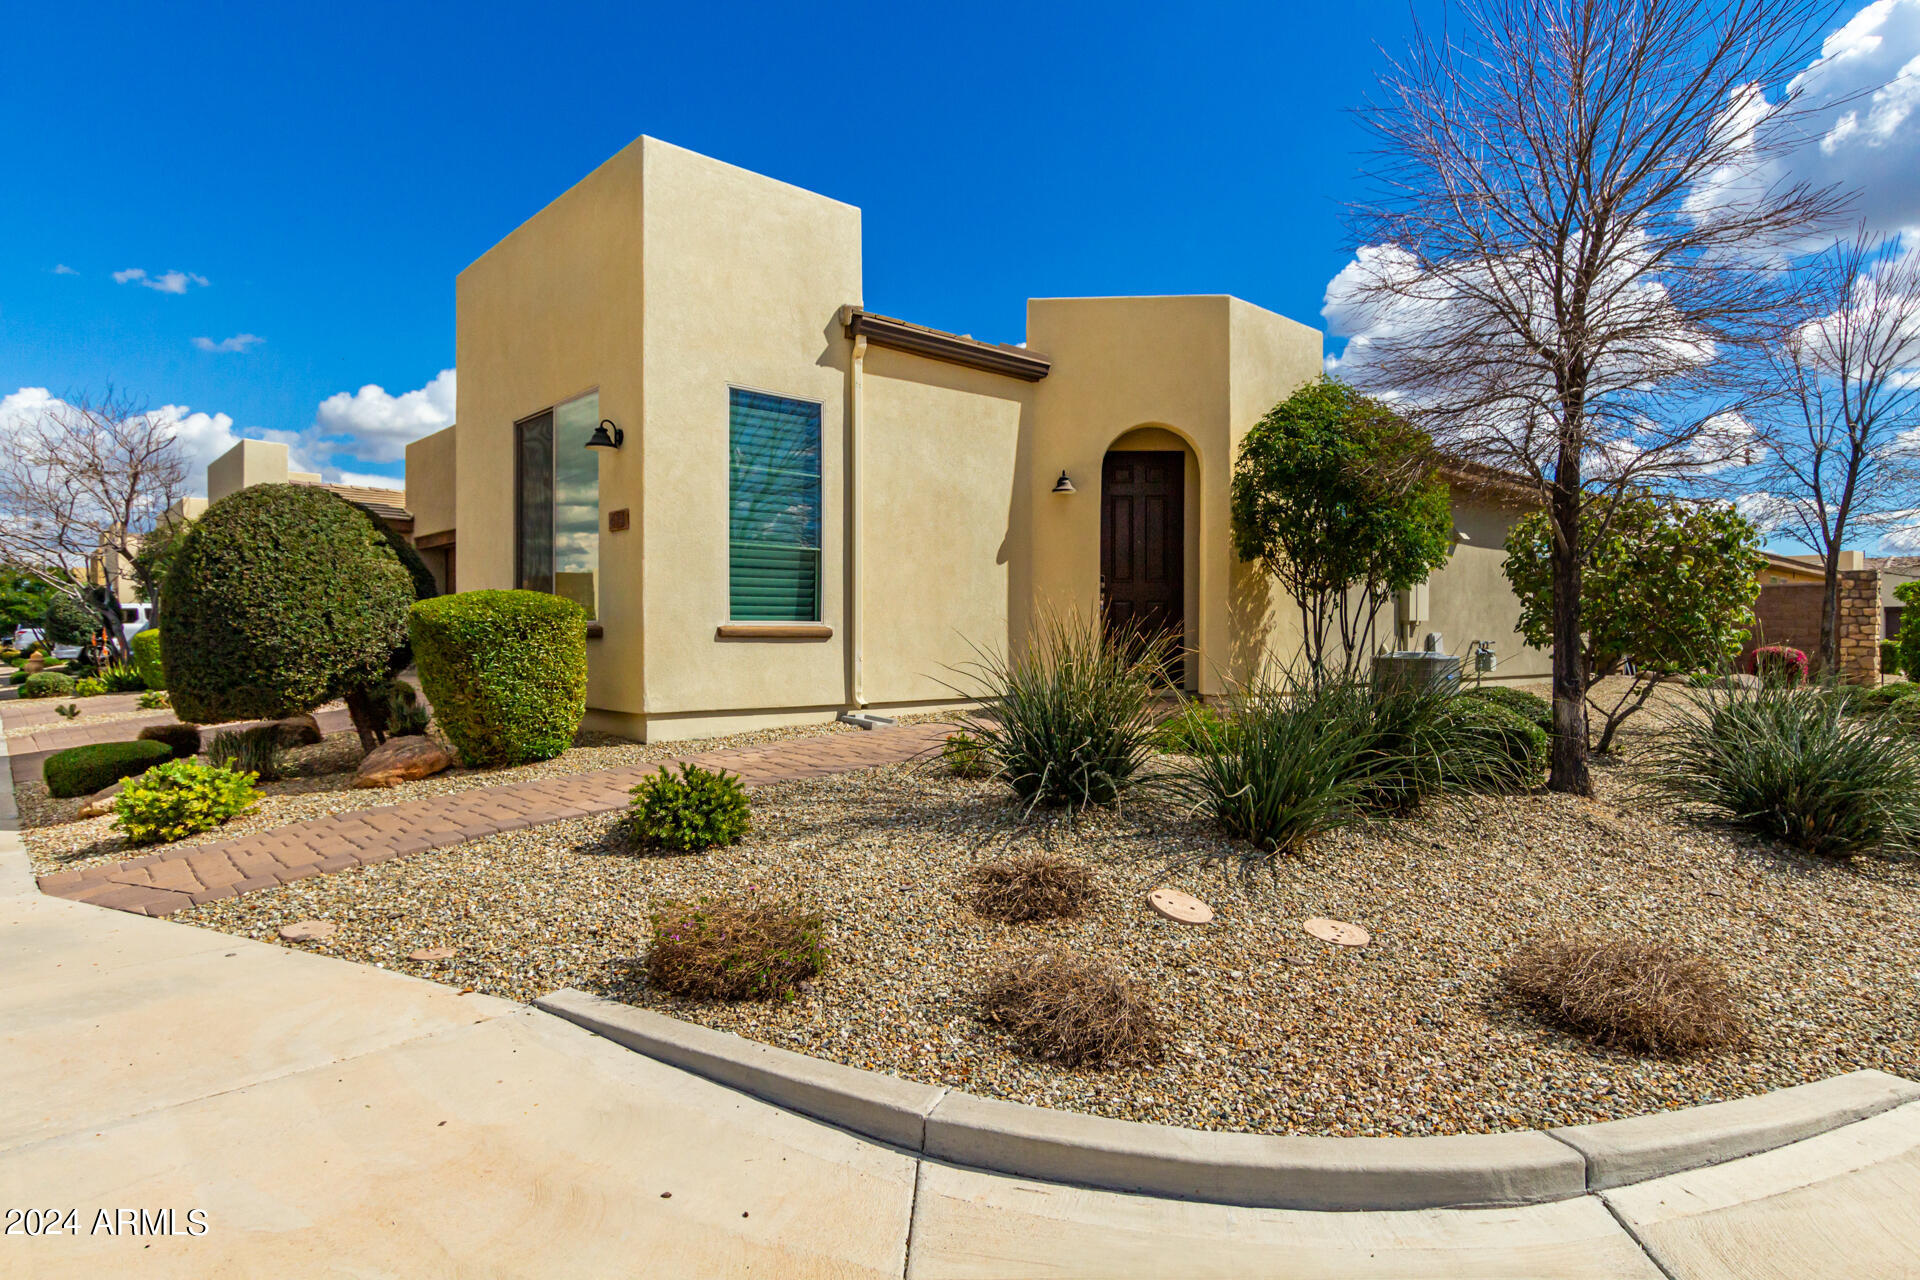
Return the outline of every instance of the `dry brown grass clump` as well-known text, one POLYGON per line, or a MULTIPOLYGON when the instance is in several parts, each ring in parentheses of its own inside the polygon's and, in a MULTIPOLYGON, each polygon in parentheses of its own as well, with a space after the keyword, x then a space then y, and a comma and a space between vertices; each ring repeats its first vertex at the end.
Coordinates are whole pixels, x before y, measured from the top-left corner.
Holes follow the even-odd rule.
POLYGON ((698 904, 667 903, 651 915, 653 941, 645 962, 649 983, 658 990, 690 999, 792 999, 799 983, 818 975, 828 961, 823 939, 824 916, 791 903, 704 901, 698 904))
POLYGON ((969 874, 974 886, 971 903, 975 911, 988 918, 1014 923, 1038 919, 1072 918, 1081 915, 1096 895, 1092 868, 1050 853, 1033 853, 976 865, 969 874))
POLYGON ((1533 940, 1513 952, 1503 969, 1501 978, 1512 992, 1604 1045, 1641 1052, 1679 1056, 1732 1046, 1744 1038, 1744 1024, 1731 980, 1719 961, 1661 943, 1571 935, 1555 935, 1533 940))
POLYGON ((1145 992, 1136 984, 1098 964, 1063 953, 1048 953, 1024 959, 992 978, 981 998, 985 1019, 1008 1029, 1021 1046, 1035 1056, 1067 1066, 1107 1066, 1157 1061, 1164 1052, 1163 1033, 1145 992))

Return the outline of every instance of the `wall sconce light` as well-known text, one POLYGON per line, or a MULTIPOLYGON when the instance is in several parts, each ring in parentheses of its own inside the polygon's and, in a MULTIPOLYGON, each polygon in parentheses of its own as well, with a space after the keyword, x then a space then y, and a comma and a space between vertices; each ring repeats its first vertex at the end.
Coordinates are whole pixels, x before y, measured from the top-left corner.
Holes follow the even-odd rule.
POLYGON ((1076 492, 1076 488, 1064 469, 1050 491, 1055 494, 1072 494, 1076 492))
POLYGON ((624 441, 624 431, 609 419, 602 419, 584 447, 592 449, 596 448, 619 449, 624 441))

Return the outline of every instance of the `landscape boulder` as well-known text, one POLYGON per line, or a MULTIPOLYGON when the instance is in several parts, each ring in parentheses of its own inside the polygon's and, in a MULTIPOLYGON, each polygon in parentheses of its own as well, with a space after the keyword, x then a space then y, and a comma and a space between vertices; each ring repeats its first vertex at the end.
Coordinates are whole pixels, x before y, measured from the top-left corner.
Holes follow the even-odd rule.
POLYGON ((82 820, 106 816, 114 812, 114 801, 124 786, 125 778, 94 793, 86 799, 79 809, 76 816, 78 820, 82 820))
POLYGON ((312 713, 302 713, 274 722, 278 744, 283 751, 322 742, 323 735, 312 713))
POLYGON ((448 768, 453 763, 450 754, 436 742, 424 736, 406 736, 391 739, 367 754, 356 771, 354 786, 363 788, 388 787, 403 782, 431 776, 448 768))

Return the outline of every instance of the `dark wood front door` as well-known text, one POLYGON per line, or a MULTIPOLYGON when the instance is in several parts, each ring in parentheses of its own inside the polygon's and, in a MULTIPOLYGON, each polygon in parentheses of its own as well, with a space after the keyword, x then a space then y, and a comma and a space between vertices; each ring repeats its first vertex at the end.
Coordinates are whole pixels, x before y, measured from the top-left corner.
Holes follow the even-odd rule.
POLYGON ((1166 635, 1174 654, 1184 645, 1184 454, 1176 451, 1117 451, 1106 454, 1102 474, 1101 543, 1102 609, 1109 634, 1166 635))

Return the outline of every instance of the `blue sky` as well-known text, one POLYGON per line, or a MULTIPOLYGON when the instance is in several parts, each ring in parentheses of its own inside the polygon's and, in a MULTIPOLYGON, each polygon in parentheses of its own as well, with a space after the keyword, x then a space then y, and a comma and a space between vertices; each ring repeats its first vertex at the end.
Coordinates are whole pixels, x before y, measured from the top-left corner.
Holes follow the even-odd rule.
MULTIPOLYGON (((11 196, 0 203, 0 396, 121 389, 177 413, 193 449, 216 452, 237 433, 288 438, 311 465, 350 475, 398 475, 400 445, 450 413, 456 272, 632 137, 644 132, 861 206, 867 306, 993 340, 1019 340, 1028 295, 1226 292, 1318 325, 1329 282, 1352 257, 1341 209, 1363 178, 1365 140, 1349 110, 1367 95, 1385 49, 1403 49, 1411 18, 1404 4, 1281 6, 1050 5, 993 10, 909 5, 838 12, 800 5, 332 5, 9 6, 9 73, 0 79, 0 155, 11 196)), ((1889 128, 1822 162, 1844 181, 1851 154, 1891 224, 1920 223, 1920 124, 1900 109, 1889 128)), ((1869 64, 1897 68, 1920 51, 1920 0, 1879 0, 1860 40, 1878 43, 1869 64)))

